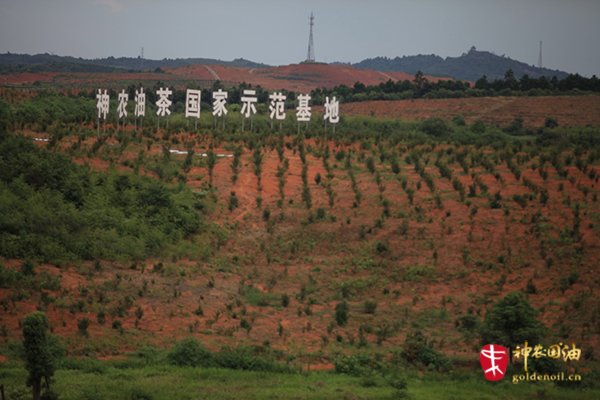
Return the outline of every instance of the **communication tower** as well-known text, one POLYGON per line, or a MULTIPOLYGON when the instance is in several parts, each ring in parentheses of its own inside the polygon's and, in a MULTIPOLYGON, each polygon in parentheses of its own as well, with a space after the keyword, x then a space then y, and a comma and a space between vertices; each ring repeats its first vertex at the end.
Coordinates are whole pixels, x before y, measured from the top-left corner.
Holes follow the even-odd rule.
POLYGON ((310 29, 308 46, 307 57, 306 62, 310 63, 314 63, 315 61, 314 45, 313 36, 314 16, 312 12, 311 13, 309 20, 309 25, 310 29))

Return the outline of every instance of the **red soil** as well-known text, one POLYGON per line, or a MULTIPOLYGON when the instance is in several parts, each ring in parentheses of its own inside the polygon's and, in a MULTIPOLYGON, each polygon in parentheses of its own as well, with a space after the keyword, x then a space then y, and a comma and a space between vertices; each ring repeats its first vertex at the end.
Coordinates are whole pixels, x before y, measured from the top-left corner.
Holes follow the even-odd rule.
MULTIPOLYGON (((75 86, 83 84, 87 85, 109 83, 149 81, 153 83, 159 81, 182 86, 182 81, 193 81, 204 83, 220 80, 226 84, 237 84, 243 82, 264 87, 271 90, 279 90, 284 89, 302 92, 308 92, 316 88, 330 88, 340 85, 353 86, 357 81, 367 85, 375 85, 391 80, 413 80, 413 76, 402 72, 382 72, 371 70, 363 70, 344 65, 318 64, 300 64, 263 68, 246 68, 217 65, 204 65, 200 64, 166 69, 165 73, 136 72, 90 73, 20 73, 0 75, 0 84, 9 85, 30 85, 37 81, 44 83, 53 83, 58 85, 75 86)), ((434 82, 442 78, 427 76, 429 80, 434 82)))
MULTIPOLYGON (((374 85, 388 81, 407 80, 412 80, 414 76, 401 72, 385 73, 372 70, 363 70, 344 65, 316 64, 295 64, 275 67, 251 69, 247 68, 238 68, 219 65, 196 65, 170 69, 170 73, 192 79, 205 80, 212 80, 217 78, 222 81, 239 83, 244 82, 262 86, 269 89, 285 89, 302 92, 307 92, 316 88, 332 88, 339 85, 353 86, 357 81, 367 85, 374 85)), ((427 78, 434 82, 442 79, 428 76, 427 78)))
POLYGON ((521 116, 524 120, 525 125, 533 127, 543 126, 546 117, 554 117, 560 125, 578 126, 593 125, 600 125, 600 96, 591 95, 589 96, 558 96, 536 97, 496 97, 449 99, 421 99, 386 101, 370 101, 341 104, 341 115, 373 115, 378 117, 397 118, 408 120, 421 120, 432 117, 437 117, 449 120, 455 116, 463 116, 466 121, 470 123, 478 119, 488 123, 505 125, 513 121, 516 117, 521 116))
MULTIPOLYGON (((244 149, 237 183, 231 183, 231 158, 219 158, 214 170, 213 185, 218 202, 206 220, 231 228, 226 243, 205 259, 145 260, 146 268, 104 263, 102 272, 84 273, 92 264, 55 266, 43 265, 40 270, 59 275, 65 292, 50 293, 63 301, 49 305, 47 312, 56 332, 82 345, 75 320, 86 317, 92 321, 89 341, 108 337, 119 343, 117 349, 100 349, 100 355, 130 350, 137 342, 171 346, 174 340, 192 335, 214 350, 222 345, 259 344, 268 341, 275 349, 291 349, 303 354, 328 350, 339 334, 345 343, 357 339, 359 325, 368 325, 374 330, 366 336, 373 349, 376 341, 375 327, 384 322, 401 324, 399 330, 382 344, 389 348, 400 347, 413 322, 419 320, 440 349, 453 353, 470 352, 474 343, 466 341, 453 323, 470 310, 482 318, 491 305, 508 292, 523 290, 531 278, 537 292, 528 294, 529 301, 540 311, 540 317, 554 334, 563 323, 576 343, 592 349, 600 345, 599 335, 586 327, 598 306, 592 294, 597 284, 600 249, 597 227, 598 203, 590 199, 598 192, 598 182, 573 166, 566 167, 575 184, 561 177, 546 163, 549 175, 545 182, 539 175, 536 158, 521 166, 522 176, 518 181, 503 162, 495 166, 501 180, 478 165, 465 174, 457 163, 448 161, 453 174, 468 188, 474 173, 489 187, 489 193, 500 192, 509 215, 502 209, 490 209, 486 194, 467 199, 471 205, 461 202, 449 179, 442 178, 434 165, 435 155, 443 150, 482 152, 493 158, 489 151, 446 145, 416 146, 430 162, 424 168, 434 179, 436 190, 442 198, 443 208, 436 208, 432 193, 411 165, 401 162, 401 174, 415 191, 414 204, 409 203, 408 196, 387 163, 375 162, 385 185, 384 197, 390 202, 390 215, 379 229, 375 222, 382 214, 377 183, 364 164, 353 157, 357 184, 363 196, 360 206, 353 208, 354 195, 347 172, 333 156, 336 149, 352 149, 369 157, 372 151, 329 142, 336 204, 330 209, 325 189, 313 181, 317 173, 326 178, 322 160, 308 151, 308 179, 313 205, 309 212, 302 202, 302 163, 297 151, 284 149, 290 166, 286 174, 285 197, 281 210, 277 205, 279 193, 276 171, 279 162, 276 150, 263 149, 262 191, 258 188, 250 149, 244 149), (96 323, 95 292, 115 279, 118 273, 123 278, 120 286, 109 294, 108 311, 125 295, 136 299, 125 317, 108 317, 104 325, 96 323), (369 282, 373 284, 350 296, 350 319, 347 326, 329 328, 342 285, 349 282, 369 282), (581 215, 582 253, 580 260, 574 256, 578 244, 560 244, 560 230, 573 225, 573 212, 566 199, 583 204, 581 215), (290 295, 290 306, 253 306, 239 293, 242 282, 277 297, 284 293, 290 295), (544 207, 536 198, 522 208, 512 199, 512 195, 529 193, 524 177, 549 191, 550 199, 544 207), (89 298, 79 288, 87 285, 93 301, 84 311, 71 313, 67 305, 89 298), (539 211, 545 219, 543 236, 535 237, 530 220, 539 211), (561 292, 561 280, 575 269, 581 274, 578 282, 561 292), (263 208, 271 209, 272 232, 256 204, 256 196, 263 196, 263 208), (318 207, 336 219, 305 223, 318 207), (296 295, 313 278, 316 291, 302 302, 296 295), (363 300, 372 299, 379 305, 374 316, 363 312, 363 300), (239 197, 239 208, 229 212, 227 204, 231 190, 239 197), (114 319, 121 320, 126 332, 123 338, 110 327, 114 319), (173 270, 163 273, 152 272, 152 265, 160 261, 173 270), (387 242, 390 248, 384 256, 374 250, 376 242, 387 242), (552 267, 547 267, 541 248, 545 239, 546 253, 556 261, 552 267), (239 327, 241 317, 253 322, 249 333, 239 327), (136 328, 134 310, 141 306, 143 317, 136 328), (409 223, 406 235, 398 232, 405 218, 409 223), (146 280, 149 292, 140 297, 138 293, 146 280), (365 238, 359 238, 360 225, 366 228, 365 238), (580 299, 582 305, 576 310, 572 304, 580 299), (589 188, 587 197, 577 186, 589 188), (194 312, 201 303, 203 316, 194 312), (471 217, 472 206, 478 206, 478 212, 471 217), (417 205, 424 218, 417 218, 417 205), (431 276, 419 276, 417 271, 423 271, 431 276), (298 244, 296 254, 289 249, 298 244)), ((18 320, 40 302, 37 292, 28 299, 14 303, 0 318, 12 338, 19 333, 18 320)), ((186 176, 188 185, 196 192, 208 187, 208 170, 197 161, 186 176)), ((182 149, 192 142, 195 153, 206 151, 210 137, 178 133, 177 140, 182 149)), ((117 162, 130 161, 145 144, 132 142, 117 162)), ((400 161, 409 153, 404 144, 387 150, 399 151, 400 161)), ((87 161, 92 168, 103 169, 107 167, 96 158, 87 161)), ((331 368, 326 360, 320 360, 309 368, 331 368)), ((307 139, 306 147, 319 148, 324 142, 307 139)), ((146 156, 159 153, 161 142, 156 142, 146 156)), ((224 143, 218 143, 214 152, 229 153, 224 143)), ((10 289, 0 289, 0 298, 10 298, 10 289)), ((4 265, 17 269, 20 262, 8 260, 4 265)), ((172 155, 172 159, 183 160, 186 155, 172 155)), ((92 140, 81 145, 85 148, 94 145, 92 140)))
POLYGON ((0 84, 28 85, 32 84, 37 81, 42 82, 52 82, 59 73, 55 72, 44 72, 36 73, 24 72, 22 73, 4 74, 0 74, 0 84))

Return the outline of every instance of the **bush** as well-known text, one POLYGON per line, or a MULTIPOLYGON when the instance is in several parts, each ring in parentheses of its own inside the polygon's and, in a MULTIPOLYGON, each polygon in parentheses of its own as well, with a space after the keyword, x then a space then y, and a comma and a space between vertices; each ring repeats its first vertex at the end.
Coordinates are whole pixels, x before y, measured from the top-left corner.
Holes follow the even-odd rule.
POLYGON ((462 316, 457 319, 455 324, 459 330, 469 333, 475 332, 479 327, 480 321, 475 315, 471 314, 467 314, 462 316))
POLYGON ((315 179, 315 184, 319 185, 320 184, 322 179, 320 173, 317 173, 315 176, 314 181, 315 179))
POLYGON ((326 213, 325 209, 321 207, 316 210, 316 219, 319 220, 324 220, 326 217, 326 213))
POLYGON ((21 274, 27 276, 33 276, 35 273, 35 264, 29 260, 25 260, 21 266, 21 274))
POLYGON ((288 307, 289 303, 290 303, 290 299, 289 295, 285 294, 282 294, 281 299, 282 308, 283 307, 288 307))
POLYGON ((376 244, 375 249, 376 247, 376 252, 381 255, 387 253, 389 250, 389 243, 386 241, 378 241, 376 244))
POLYGON ((373 157, 368 157, 366 160, 366 165, 369 171, 369 172, 374 173, 376 169, 373 157))
POLYGON ((549 128, 550 129, 558 127, 558 122, 555 118, 551 117, 547 117, 545 120, 544 125, 545 128, 549 128))
POLYGON ((399 162, 397 157, 393 157, 390 161, 391 169, 393 173, 397 175, 398 174, 400 173, 400 167, 399 162))
POLYGON ((337 304, 335 308, 335 317, 336 321, 339 326, 342 326, 346 324, 348 320, 348 314, 349 308, 347 302, 343 301, 343 302, 337 304))
POLYGON ((408 393, 406 391, 408 386, 406 378, 401 376, 396 373, 389 377, 388 378, 388 384, 396 390, 395 398, 404 398, 408 397, 408 393))
POLYGON ((450 369, 450 361, 442 354, 433 349, 428 342, 426 337, 421 333, 423 332, 417 330, 412 332, 407 335, 401 355, 405 360, 414 365, 421 365, 426 367, 429 369, 434 369, 438 371, 446 371, 450 369))
POLYGON ((471 130, 473 133, 477 133, 480 134, 485 133, 486 129, 486 127, 482 120, 476 120, 471 126, 471 130))
POLYGON ((363 308, 365 313, 370 314, 374 314, 377 308, 377 302, 373 300, 365 300, 365 301, 363 304, 363 308))
POLYGON ((423 121, 420 125, 420 130, 426 134, 437 137, 444 136, 450 134, 452 130, 445 121, 439 118, 430 118, 423 121))
POLYGON ((466 123, 463 117, 459 115, 452 117, 452 122, 457 126, 465 126, 466 124, 466 123))
POLYGON ((494 195, 489 197, 488 199, 490 207, 490 208, 494 209, 498 209, 502 207, 501 202, 502 198, 500 193, 499 191, 494 194, 494 195))
POLYGON ((516 135, 522 134, 524 130, 524 121, 522 117, 518 116, 504 129, 507 133, 511 134, 516 135))
POLYGON ((235 191, 231 191, 230 194, 228 206, 229 211, 233 211, 234 210, 238 207, 239 203, 239 201, 235 191))
POLYGON ((103 325, 105 323, 106 315, 104 311, 102 310, 100 310, 97 314, 97 322, 101 325, 103 325))
POLYGON ((122 334, 124 333, 124 329, 120 320, 114 320, 112 324, 112 329, 117 330, 122 334))
POLYGON ((262 213, 262 217, 264 221, 268 222, 270 218, 271 213, 269 208, 265 208, 262 213))
POLYGON ((381 370, 383 367, 382 363, 373 356, 369 354, 359 353, 360 354, 348 355, 350 356, 342 355, 334 359, 335 372, 356 376, 362 376, 371 375, 375 371, 381 370))
POLYGON ((90 322, 91 321, 87 318, 82 318, 77 321, 77 325, 78 327, 79 333, 85 336, 88 336, 88 329, 90 322))
POLYGON ((211 353, 203 347, 200 344, 195 338, 188 338, 175 344, 175 345, 168 355, 168 359, 171 364, 179 366, 204 367, 208 367, 214 365, 213 357, 211 353))
POLYGON ((214 355, 216 363, 219 367, 233 369, 258 371, 273 372, 291 372, 290 368, 286 366, 278 364, 273 357, 269 354, 261 347, 242 347, 232 348, 224 347, 219 352, 214 355))

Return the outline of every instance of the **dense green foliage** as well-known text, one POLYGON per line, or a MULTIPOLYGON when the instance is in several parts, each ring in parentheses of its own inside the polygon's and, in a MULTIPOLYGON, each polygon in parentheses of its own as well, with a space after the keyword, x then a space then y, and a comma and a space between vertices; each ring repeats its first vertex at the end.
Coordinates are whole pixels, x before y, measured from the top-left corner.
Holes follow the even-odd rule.
POLYGON ((485 318, 481 331, 483 344, 496 343, 511 347, 521 344, 525 341, 532 343, 538 343, 542 337, 545 330, 544 326, 536 319, 537 311, 533 309, 523 294, 519 292, 515 292, 507 295, 494 306, 488 313, 485 318))
POLYGON ((189 338, 175 344, 175 345, 168 355, 168 359, 171 364, 179 366, 198 367, 218 367, 232 369, 237 369, 258 371, 281 372, 290 372, 291 368, 278 363, 271 351, 262 347, 242 347, 232 348, 226 347, 217 352, 213 353, 207 350, 194 338, 189 338))
POLYGON ((44 260, 142 258, 158 253, 166 244, 175 242, 200 230, 201 224, 198 210, 202 208, 201 198, 184 187, 170 189, 152 179, 113 173, 92 173, 89 169, 76 165, 63 156, 38 149, 25 138, 5 135, 0 138, 0 254, 5 257, 24 258, 40 258, 44 260))
POLYGON ((417 330, 408 334, 404 343, 404 347, 401 353, 401 357, 408 362, 414 365, 427 367, 428 369, 442 371, 446 371, 450 369, 450 361, 442 354, 434 349, 422 332, 417 330))
POLYGON ((23 343, 25 366, 29 374, 27 381, 27 385, 32 387, 33 399, 38 400, 40 397, 43 379, 46 389, 49 389, 51 380, 54 374, 58 355, 58 347, 53 336, 49 334, 49 322, 45 315, 41 312, 34 312, 25 317, 23 321, 23 343))
POLYGON ((367 86, 359 82, 355 83, 353 87, 342 85, 337 86, 331 89, 316 89, 310 94, 314 103, 321 104, 327 96, 335 96, 343 102, 355 102, 369 100, 392 100, 416 98, 451 98, 474 97, 507 96, 535 96, 569 94, 580 94, 584 92, 600 92, 600 79, 594 77, 586 78, 577 74, 571 75, 559 80, 555 77, 549 79, 544 76, 534 78, 524 75, 518 80, 512 70, 507 70, 504 78, 489 81, 485 75, 478 79, 473 86, 468 82, 454 80, 450 79, 430 82, 419 70, 412 81, 407 80, 395 82, 391 80, 380 84, 367 86))
POLYGON ((48 126, 58 121, 65 123, 79 123, 92 121, 96 115, 95 101, 90 98, 82 96, 61 96, 48 92, 42 91, 36 96, 26 101, 19 102, 10 106, 5 105, 4 115, 0 115, 5 122, 9 122, 13 125, 20 127, 34 123, 38 124, 42 130, 46 130, 48 126))
POLYGON ((189 338, 175 344, 168 356, 170 363, 174 365, 183 366, 199 367, 200 366, 207 367, 212 365, 212 354, 207 350, 194 338, 189 338))

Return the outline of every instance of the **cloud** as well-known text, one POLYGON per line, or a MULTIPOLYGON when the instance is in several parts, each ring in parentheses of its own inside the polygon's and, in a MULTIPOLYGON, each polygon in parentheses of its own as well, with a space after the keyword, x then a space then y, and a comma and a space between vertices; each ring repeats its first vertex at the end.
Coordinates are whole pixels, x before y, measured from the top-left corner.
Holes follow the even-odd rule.
POLYGON ((106 7, 113 13, 119 13, 125 10, 125 4, 120 0, 95 0, 95 4, 99 6, 106 7))

